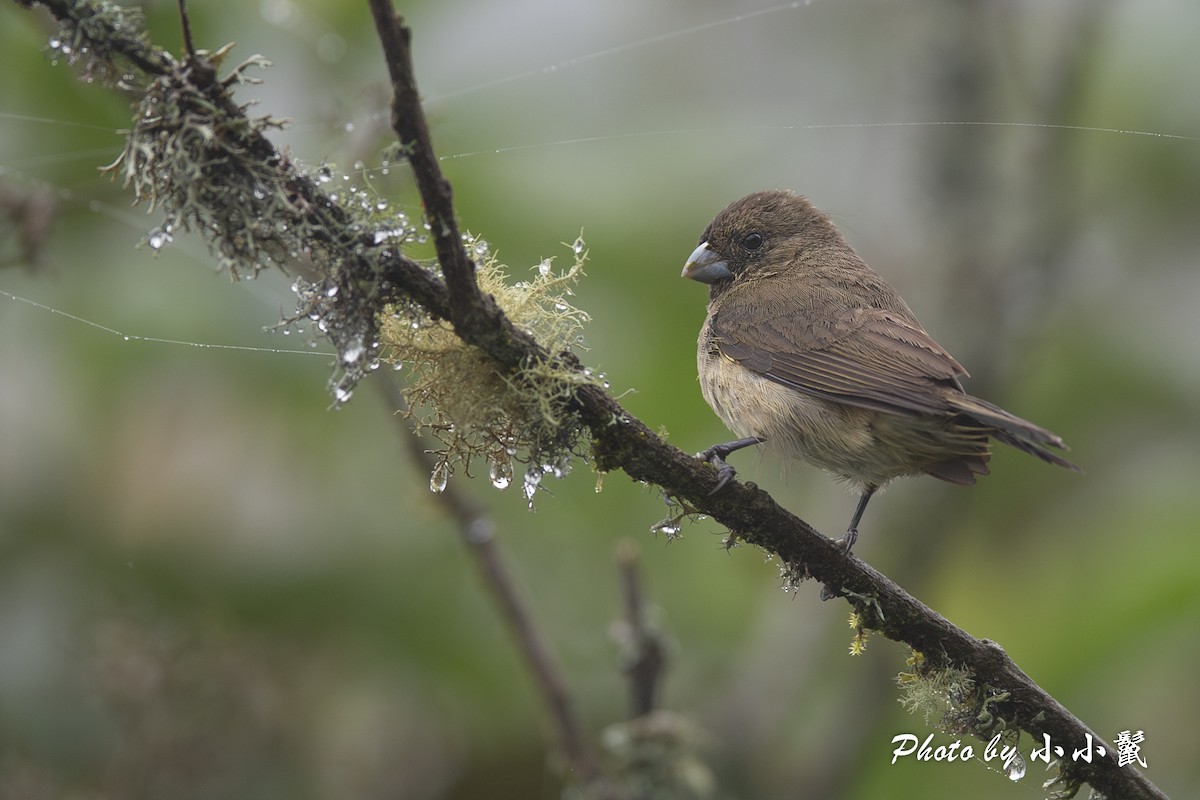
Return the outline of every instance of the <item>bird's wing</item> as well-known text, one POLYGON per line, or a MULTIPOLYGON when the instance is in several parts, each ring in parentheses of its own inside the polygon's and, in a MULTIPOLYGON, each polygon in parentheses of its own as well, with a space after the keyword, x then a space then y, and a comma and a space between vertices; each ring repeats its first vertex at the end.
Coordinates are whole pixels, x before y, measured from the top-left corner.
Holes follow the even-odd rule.
POLYGON ((816 321, 805 309, 792 308, 767 314, 728 313, 718 308, 712 320, 713 341, 719 352, 758 374, 802 392, 841 403, 893 413, 946 413, 952 409, 947 397, 962 392, 957 376, 966 374, 965 369, 906 314, 875 308, 848 308, 829 320, 816 321))

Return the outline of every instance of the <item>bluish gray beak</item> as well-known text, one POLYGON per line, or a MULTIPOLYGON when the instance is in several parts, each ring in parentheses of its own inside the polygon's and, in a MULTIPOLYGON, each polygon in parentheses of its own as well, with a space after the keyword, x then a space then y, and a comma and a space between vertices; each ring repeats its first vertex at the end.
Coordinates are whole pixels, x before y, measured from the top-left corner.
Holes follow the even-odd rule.
POLYGON ((704 242, 699 245, 690 255, 680 277, 689 278, 707 284, 711 284, 722 279, 730 278, 732 274, 726 261, 722 258, 704 242))

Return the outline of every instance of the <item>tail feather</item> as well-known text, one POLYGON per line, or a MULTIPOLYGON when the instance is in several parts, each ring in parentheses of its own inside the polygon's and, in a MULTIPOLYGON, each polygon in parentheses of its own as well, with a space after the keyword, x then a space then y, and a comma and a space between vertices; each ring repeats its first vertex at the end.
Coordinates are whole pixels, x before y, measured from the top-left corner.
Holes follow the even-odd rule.
POLYGON ((957 410, 994 429, 991 435, 999 441, 1036 457, 1048 463, 1078 472, 1082 471, 1078 466, 1045 447, 1047 445, 1066 451, 1068 447, 1059 436, 1050 431, 1012 414, 997 406, 979 398, 965 394, 952 399, 952 403, 957 410))

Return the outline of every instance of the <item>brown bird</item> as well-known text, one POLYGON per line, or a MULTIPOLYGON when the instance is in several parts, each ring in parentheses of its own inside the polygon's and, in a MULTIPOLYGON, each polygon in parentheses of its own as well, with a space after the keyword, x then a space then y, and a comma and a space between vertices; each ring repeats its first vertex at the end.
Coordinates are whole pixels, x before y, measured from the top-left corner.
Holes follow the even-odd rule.
POLYGON ((1078 471, 1078 467, 1046 448, 1068 449, 1059 436, 965 392, 958 378, 968 372, 928 335, 901 297, 858 257, 830 220, 804 197, 785 191, 762 191, 730 204, 707 226, 681 275, 711 285, 708 313, 698 340, 698 370, 703 397, 739 440, 714 446, 699 455, 718 469, 717 492, 735 473, 724 460, 731 452, 762 442, 780 455, 800 458, 824 469, 858 489, 859 502, 840 544, 848 554, 857 537, 857 528, 871 495, 894 478, 927 474, 955 484, 968 485, 987 472, 992 438, 1056 465, 1078 471))

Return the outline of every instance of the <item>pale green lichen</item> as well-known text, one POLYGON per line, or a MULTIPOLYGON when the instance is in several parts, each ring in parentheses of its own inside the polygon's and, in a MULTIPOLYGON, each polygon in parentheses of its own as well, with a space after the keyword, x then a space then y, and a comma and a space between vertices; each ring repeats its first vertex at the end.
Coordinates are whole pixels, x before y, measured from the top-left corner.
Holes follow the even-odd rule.
POLYGON ((720 796, 717 780, 700 754, 708 742, 705 733, 684 717, 661 709, 629 721, 610 726, 603 732, 602 743, 613 773, 628 796, 653 800, 711 800, 720 796))
POLYGON ((968 706, 974 705, 975 685, 971 674, 964 669, 946 666, 938 667, 931 666, 921 653, 914 651, 908 662, 909 669, 899 674, 897 681, 901 691, 899 702, 911 714, 923 713, 926 725, 933 720, 944 729, 960 727, 950 721, 960 719, 968 706))
POLYGON ((995 740, 997 751, 1011 747, 1010 756, 1003 762, 1005 774, 1012 780, 1020 780, 1026 773, 1026 761, 1016 749, 1022 731, 1000 713, 1000 706, 1009 699, 1009 693, 984 685, 978 685, 969 670, 951 665, 933 665, 919 652, 913 651, 906 671, 899 674, 897 681, 901 691, 899 701, 908 712, 923 714, 925 723, 943 732, 958 735, 969 734, 984 742, 995 740))
MULTIPOLYGON (((264 147, 263 132, 283 125, 272 118, 232 114, 213 97, 211 89, 197 84, 192 69, 175 62, 165 74, 157 77, 146 86, 122 154, 108 169, 121 175, 138 200, 164 212, 163 224, 149 234, 147 241, 154 250, 170 242, 177 231, 197 231, 206 238, 222 266, 234 277, 251 277, 264 268, 283 265, 298 258, 310 239, 305 210, 280 177, 285 158, 272 149, 264 147)), ((266 60, 255 57, 235 69, 227 80, 239 80, 247 66, 267 66, 266 60)), ((228 51, 226 47, 212 57, 215 66, 228 51)))
MULTIPOLYGON (((459 339, 449 322, 405 309, 383 322, 380 333, 382 359, 407 365, 410 376, 404 391, 419 431, 437 442, 431 488, 440 491, 451 475, 460 470, 469 475, 474 461, 481 459, 489 463, 489 475, 496 488, 507 488, 513 481, 514 463, 524 463, 523 490, 531 501, 544 474, 565 475, 583 431, 571 412, 571 400, 581 383, 603 383, 603 377, 554 357, 529 362, 514 374, 504 374, 489 356, 459 339)), ((531 334, 551 354, 568 353, 582 344, 581 332, 589 317, 569 301, 587 258, 581 239, 570 245, 574 261, 568 269, 556 271, 550 258, 533 267, 531 278, 514 282, 483 240, 468 236, 464 245, 476 261, 476 278, 483 293, 491 295, 516 327, 531 334)))
POLYGON ((138 200, 163 213, 162 223, 147 234, 146 243, 157 251, 171 243, 178 232, 200 233, 219 263, 234 278, 251 278, 267 267, 299 275, 293 287, 298 297, 298 313, 284 324, 310 320, 314 333, 329 338, 338 355, 330 386, 336 405, 348 400, 358 382, 378 365, 378 316, 382 278, 381 260, 419 236, 403 211, 394 211, 370 186, 358 188, 343 174, 340 185, 329 186, 333 170, 323 165, 311 176, 270 142, 264 134, 284 124, 268 116, 250 117, 229 93, 234 84, 256 82, 245 74, 249 68, 269 66, 265 59, 254 55, 218 78, 217 71, 231 49, 227 46, 211 54, 199 51, 196 58, 181 63, 163 54, 156 73, 144 86, 123 153, 107 170, 121 175, 138 200))
POLYGON ((126 90, 134 88, 140 83, 137 63, 162 65, 169 62, 171 57, 166 52, 151 46, 143 26, 143 15, 140 9, 124 7, 104 0, 77 0, 62 4, 59 29, 47 42, 55 63, 61 56, 69 65, 80 67, 82 79, 86 82, 98 81, 126 90))

